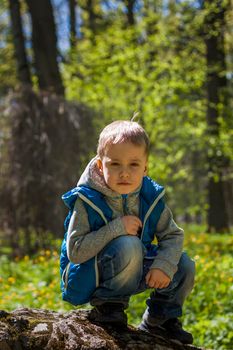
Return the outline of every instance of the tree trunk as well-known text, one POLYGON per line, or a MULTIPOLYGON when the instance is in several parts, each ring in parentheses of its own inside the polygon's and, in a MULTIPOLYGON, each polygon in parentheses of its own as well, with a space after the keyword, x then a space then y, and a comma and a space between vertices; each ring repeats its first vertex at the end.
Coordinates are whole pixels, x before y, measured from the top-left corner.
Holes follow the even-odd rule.
POLYGON ((126 0, 125 2, 127 10, 127 16, 128 24, 129 26, 133 26, 135 24, 134 11, 135 0, 126 0))
POLYGON ((229 232, 229 222, 225 192, 225 188, 227 183, 224 179, 224 174, 229 165, 229 161, 223 154, 219 140, 220 127, 219 118, 225 115, 220 113, 219 104, 222 103, 225 111, 227 106, 226 95, 227 86, 226 75, 226 70, 224 44, 224 36, 225 18, 226 6, 222 0, 206 0, 205 5, 207 10, 207 14, 205 20, 205 39, 206 49, 207 71, 207 120, 208 130, 207 135, 210 141, 210 148, 208 158, 209 171, 208 190, 208 200, 209 204, 208 215, 208 232, 229 232))
POLYGON ((21 84, 24 84, 31 85, 31 78, 27 57, 25 47, 24 37, 22 27, 21 17, 20 10, 20 5, 18 0, 9 0, 9 6, 11 21, 11 25, 15 50, 15 55, 17 64, 17 68, 18 78, 21 84))
POLYGON ((65 314, 59 313, 53 311, 36 309, 19 309, 9 313, 0 310, 0 349, 5 350, 61 350, 95 349, 104 350, 137 350, 141 349, 148 350, 202 350, 194 346, 185 345, 140 331, 131 326, 125 329, 108 326, 103 327, 91 323, 88 319, 88 311, 79 309, 65 314))
POLYGON ((89 27, 91 31, 93 36, 95 36, 96 32, 96 16, 94 10, 94 5, 93 0, 87 0, 87 9, 88 15, 89 27))
POLYGON ((76 0, 69 0, 69 4, 70 18, 70 46, 71 48, 75 47, 77 39, 76 24, 76 0))
POLYGON ((20 256, 30 254, 51 244, 51 235, 60 239, 63 235, 63 223, 67 210, 60 199, 62 194, 76 183, 84 164, 88 159, 90 153, 95 147, 96 134, 92 124, 93 117, 97 118, 95 112, 82 105, 65 101, 63 97, 47 93, 36 94, 32 89, 24 88, 14 93, 3 111, 9 120, 10 134, 9 140, 7 145, 9 150, 4 177, 1 178, 0 203, 4 203, 0 213, 0 226, 5 225, 7 247, 9 238, 12 249, 12 254, 20 256))
POLYGON ((38 78, 39 86, 41 90, 46 90, 54 92, 59 95, 64 95, 64 89, 61 78, 58 66, 57 57, 57 49, 56 44, 57 42, 55 25, 52 6, 49 0, 39 0, 41 1, 26 0, 28 6, 32 21, 32 37, 34 52, 35 67, 37 74, 38 78))

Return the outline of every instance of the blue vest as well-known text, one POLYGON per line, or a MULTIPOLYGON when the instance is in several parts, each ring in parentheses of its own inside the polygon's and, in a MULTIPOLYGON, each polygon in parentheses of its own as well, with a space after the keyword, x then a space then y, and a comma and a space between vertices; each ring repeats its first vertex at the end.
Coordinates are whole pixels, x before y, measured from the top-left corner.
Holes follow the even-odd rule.
MULTIPOLYGON (((60 265, 61 282, 62 296, 63 300, 67 301, 74 305, 80 305, 89 302, 93 293, 98 286, 98 277, 97 256, 96 256, 81 264, 75 264, 69 261, 67 255, 66 240, 69 223, 77 197, 82 198, 87 213, 91 232, 96 231, 112 220, 112 211, 105 201, 103 194, 91 188, 85 186, 81 186, 73 189, 63 195, 62 198, 69 209, 69 213, 65 220, 64 224, 66 232, 61 246, 60 265)), ((155 237, 156 227, 164 207, 164 202, 162 198, 164 194, 164 188, 148 177, 144 177, 139 196, 140 200, 139 217, 143 224, 141 235, 141 240, 147 250, 147 258, 154 258, 158 247, 152 243, 155 237)))

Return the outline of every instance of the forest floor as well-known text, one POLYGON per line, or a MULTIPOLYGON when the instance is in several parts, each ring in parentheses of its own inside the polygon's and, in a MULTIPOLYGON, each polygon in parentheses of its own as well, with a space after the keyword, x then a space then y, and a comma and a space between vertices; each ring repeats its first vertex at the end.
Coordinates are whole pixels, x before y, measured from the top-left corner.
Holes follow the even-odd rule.
MULTIPOLYGON (((231 327, 233 315, 233 234, 207 234, 202 226, 185 226, 185 243, 184 250, 196 261, 196 277, 195 286, 184 307, 182 320, 185 328, 193 333, 195 341, 195 345, 218 350, 233 350, 233 332, 231 327)), ((54 241, 50 249, 40 251, 32 257, 27 256, 10 259, 7 254, 8 250, 2 248, 0 259, 0 309, 10 311, 20 307, 40 308, 64 312, 75 308, 71 305, 62 301, 60 290, 59 261, 60 241, 54 241)), ((149 290, 131 298, 127 313, 130 324, 135 326, 139 324, 145 307, 145 301, 150 292, 149 290)), ((82 307, 89 308, 89 304, 82 307)))

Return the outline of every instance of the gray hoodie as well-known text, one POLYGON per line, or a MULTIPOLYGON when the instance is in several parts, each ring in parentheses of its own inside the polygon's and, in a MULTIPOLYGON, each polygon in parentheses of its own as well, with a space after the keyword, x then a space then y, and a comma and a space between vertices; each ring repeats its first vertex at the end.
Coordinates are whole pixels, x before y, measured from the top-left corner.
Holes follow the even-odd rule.
MULTIPOLYGON (((106 186, 105 182, 96 165, 96 157, 94 157, 87 166, 78 183, 78 186, 83 185, 90 187, 102 193, 107 203, 113 212, 112 221, 100 228, 99 230, 90 232, 90 228, 87 213, 83 203, 79 196, 76 201, 73 213, 69 224, 67 242, 67 254, 71 262, 76 263, 82 263, 97 255, 110 241, 119 236, 127 234, 124 227, 122 219, 123 215, 132 215, 139 216, 139 199, 140 187, 135 192, 128 194, 126 201, 123 206, 123 200, 122 196, 106 186)), ((177 265, 181 256, 183 244, 183 230, 177 226, 172 216, 171 210, 166 205, 158 222, 155 234, 155 238, 157 238, 159 248, 156 256, 152 264, 151 268, 157 268, 163 271, 172 279, 177 269, 177 265)))

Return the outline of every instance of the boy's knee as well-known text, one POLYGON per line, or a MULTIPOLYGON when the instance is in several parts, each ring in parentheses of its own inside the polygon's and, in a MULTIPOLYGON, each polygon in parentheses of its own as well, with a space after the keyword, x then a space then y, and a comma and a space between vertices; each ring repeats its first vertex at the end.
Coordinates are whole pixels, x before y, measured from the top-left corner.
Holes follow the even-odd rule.
POLYGON ((129 264, 132 260, 136 265, 137 262, 142 263, 144 254, 143 247, 143 246, 139 238, 135 236, 125 235, 127 236, 121 236, 117 238, 112 241, 115 246, 115 254, 121 258, 122 259, 126 259, 129 264))
POLYGON ((125 252, 129 254, 132 258, 135 258, 135 255, 139 255, 143 260, 144 252, 144 251, 142 243, 140 239, 136 236, 127 235, 125 236, 118 237, 123 240, 123 244, 125 248, 125 252))
POLYGON ((191 259, 189 257, 186 253, 183 253, 180 260, 178 267, 180 269, 181 269, 186 278, 187 278, 191 281, 194 282, 195 272, 195 262, 191 259))
MULTIPOLYGON (((144 251, 143 246, 139 238, 134 236, 121 236, 121 242, 124 247, 119 254, 120 258, 119 259, 124 264, 121 267, 123 273, 122 277, 124 280, 123 275, 127 279, 132 286, 134 291, 135 287, 134 284, 139 282, 141 278, 143 270, 143 263, 144 251), (133 280, 135 283, 133 284, 129 281, 133 280)), ((127 283, 126 280, 125 283, 127 283)))
POLYGON ((128 236, 122 236, 118 237, 113 240, 102 250, 100 260, 111 260, 111 264, 116 264, 119 268, 130 267, 131 264, 135 267, 142 265, 143 261, 144 252, 142 243, 138 237, 132 236, 126 235, 128 236))

